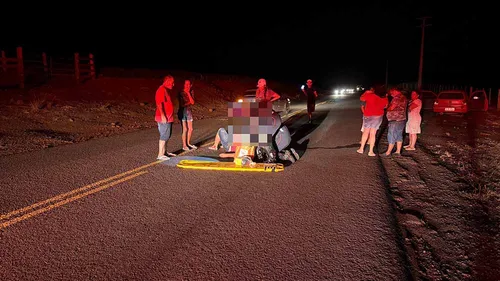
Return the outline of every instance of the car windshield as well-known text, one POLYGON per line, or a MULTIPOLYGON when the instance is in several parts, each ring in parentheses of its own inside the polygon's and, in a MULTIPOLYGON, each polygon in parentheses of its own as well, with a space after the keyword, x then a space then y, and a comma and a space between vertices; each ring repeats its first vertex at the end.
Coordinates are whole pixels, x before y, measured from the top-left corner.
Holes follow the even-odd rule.
POLYGON ((464 95, 462 93, 450 92, 444 92, 439 95, 439 99, 464 99, 464 95))

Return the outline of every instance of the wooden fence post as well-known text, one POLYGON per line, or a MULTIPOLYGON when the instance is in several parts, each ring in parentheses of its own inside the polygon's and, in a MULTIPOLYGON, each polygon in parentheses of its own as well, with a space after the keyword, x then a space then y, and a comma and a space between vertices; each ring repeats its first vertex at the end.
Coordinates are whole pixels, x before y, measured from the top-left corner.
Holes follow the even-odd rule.
POLYGON ((76 82, 79 83, 80 78, 80 74, 79 57, 79 53, 75 53, 74 56, 74 60, 75 74, 76 82))
POLYGON ((500 111, 500 89, 498 90, 497 103, 497 111, 500 111))
POLYGON ((492 99, 491 101, 492 90, 493 89, 489 88, 488 99, 488 105, 491 106, 491 105, 492 99))
POLYGON ((2 68, 5 73, 7 70, 7 63, 5 51, 2 50, 1 52, 2 68))
POLYGON ((52 77, 53 75, 53 59, 51 55, 49 58, 49 76, 52 77))
POLYGON ((21 89, 24 89, 25 85, 24 76, 24 69, 23 58, 23 54, 22 47, 17 47, 17 66, 19 78, 19 85, 21 89))
POLYGON ((95 79, 96 77, 94 61, 94 56, 90 52, 89 57, 90 73, 91 79, 95 79))
POLYGON ((49 76, 48 66, 47 61, 47 57, 45 52, 42 52, 42 61, 44 69, 44 72, 47 79, 49 76))

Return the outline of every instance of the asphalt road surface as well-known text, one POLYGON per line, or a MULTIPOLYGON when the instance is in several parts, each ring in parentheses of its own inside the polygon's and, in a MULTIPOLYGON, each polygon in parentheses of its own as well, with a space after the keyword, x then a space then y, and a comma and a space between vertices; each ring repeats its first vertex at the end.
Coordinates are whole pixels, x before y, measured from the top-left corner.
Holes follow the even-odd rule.
MULTIPOLYGON (((307 124, 307 114, 296 109, 286 121, 293 133, 294 145, 303 157, 280 173, 260 173, 186 170, 175 167, 174 161, 156 162, 158 132, 154 129, 103 139, 0 158, 0 280, 329 280, 410 280, 407 263, 386 191, 386 179, 379 159, 356 153, 360 136, 361 116, 358 100, 352 98, 331 100, 318 106, 312 124, 307 124)), ((226 120, 195 121, 195 139, 198 144, 207 144, 218 128, 226 125, 226 120)), ((179 127, 175 126, 169 151, 181 149, 179 127)), ((204 146, 181 157, 192 155, 218 156, 204 146)))

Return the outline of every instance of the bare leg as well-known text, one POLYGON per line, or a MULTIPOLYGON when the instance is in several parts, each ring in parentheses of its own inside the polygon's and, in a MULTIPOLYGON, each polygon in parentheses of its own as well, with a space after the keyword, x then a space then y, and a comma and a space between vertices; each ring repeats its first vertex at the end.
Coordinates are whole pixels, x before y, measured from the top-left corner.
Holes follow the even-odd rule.
POLYGON ((390 144, 389 143, 388 148, 385 154, 388 156, 390 155, 394 147, 394 144, 390 144))
POLYGON ((397 154, 400 154, 401 153, 402 143, 403 142, 398 142, 396 143, 397 149, 395 153, 397 154))
POLYGON ((376 137, 376 135, 377 129, 374 128, 370 128, 369 131, 369 151, 368 156, 376 156, 373 150, 374 148, 376 137))
POLYGON ((215 150, 217 150, 219 145, 220 141, 219 133, 217 131, 216 137, 215 135, 214 143, 210 148, 210 149, 215 150))
POLYGON ((410 134, 410 143, 409 147, 405 148, 408 150, 415 150, 415 145, 417 136, 415 135, 417 134, 410 134))
POLYGON ((357 151, 359 153, 363 153, 364 149, 365 146, 369 136, 371 129, 365 128, 362 135, 360 147, 357 151))
POLYGON ((187 134, 187 121, 184 121, 183 119, 182 124, 182 137, 183 149, 190 149, 187 146, 187 140, 186 142, 187 134))
POLYGON ((191 140, 193 129, 192 121, 188 121, 187 124, 187 145, 191 147, 192 146, 191 144, 191 140))
POLYGON ((159 141, 159 150, 158 157, 164 156, 165 155, 166 141, 160 140, 159 141))
POLYGON ((409 141, 408 145, 406 145, 402 148, 406 148, 404 149, 409 148, 412 146, 412 134, 409 134, 409 141))

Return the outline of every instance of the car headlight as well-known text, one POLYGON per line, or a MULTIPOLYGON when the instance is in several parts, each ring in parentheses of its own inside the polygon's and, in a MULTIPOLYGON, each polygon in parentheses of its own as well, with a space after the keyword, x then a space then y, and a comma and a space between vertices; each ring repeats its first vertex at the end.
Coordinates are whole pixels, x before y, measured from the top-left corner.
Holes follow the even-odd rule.
POLYGON ((243 101, 243 99, 238 99, 238 101, 236 102, 242 103, 243 101))
POLYGON ((291 102, 289 98, 287 98, 288 103, 290 103, 291 102))

